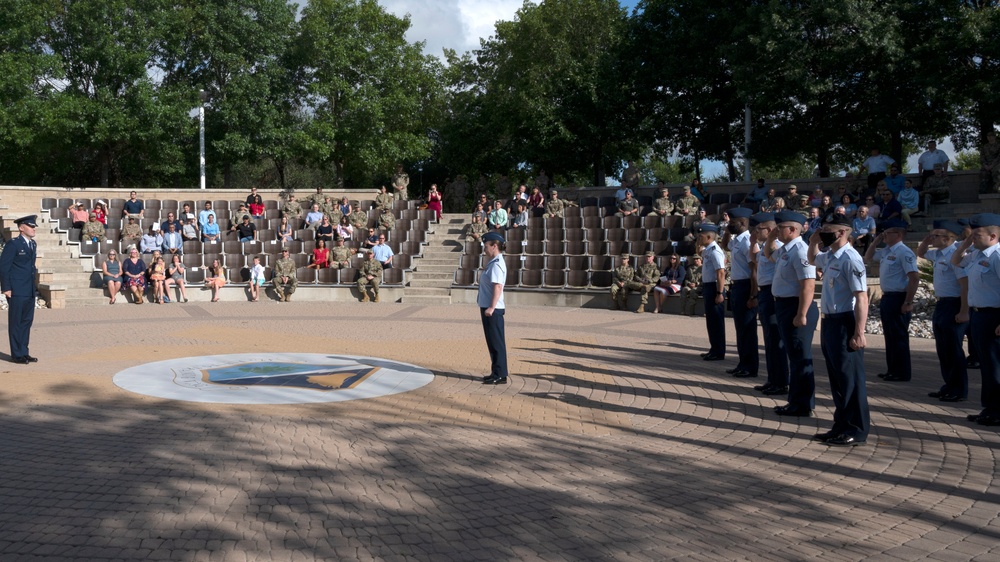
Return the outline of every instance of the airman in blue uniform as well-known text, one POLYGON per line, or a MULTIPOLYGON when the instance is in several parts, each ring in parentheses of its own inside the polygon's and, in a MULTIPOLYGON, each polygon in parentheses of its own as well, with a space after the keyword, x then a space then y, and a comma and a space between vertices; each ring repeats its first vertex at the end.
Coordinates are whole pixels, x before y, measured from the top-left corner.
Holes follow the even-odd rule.
POLYGON ((29 346, 30 332, 34 316, 37 271, 35 263, 37 250, 35 241, 36 215, 31 215, 14 220, 21 234, 6 244, 0 257, 0 287, 8 302, 8 325, 11 359, 14 363, 27 364, 38 360, 29 354, 29 346))
POLYGON ((750 378, 758 376, 759 364, 757 324, 757 302, 752 280, 753 274, 750 258, 751 234, 749 227, 749 219, 752 213, 749 208, 737 207, 729 210, 730 220, 723 243, 729 249, 731 256, 731 280, 730 297, 739 361, 736 367, 725 372, 739 378, 750 378))
POLYGON ((775 407, 777 415, 794 416, 810 416, 814 407, 815 382, 812 355, 812 341, 819 315, 814 299, 815 289, 816 269, 807 259, 807 244, 801 237, 806 218, 795 211, 782 211, 775 214, 776 229, 770 234, 764 248, 765 257, 776 264, 772 286, 778 330, 785 347, 789 362, 789 381, 788 404, 775 407), (772 251, 772 242, 779 239, 784 245, 772 251))
POLYGON ((823 271, 821 306, 823 317, 821 327, 821 343, 835 407, 832 430, 815 435, 815 439, 832 446, 855 446, 865 443, 870 430, 870 419, 864 367, 865 330, 868 311, 866 269, 862 258, 851 243, 852 221, 842 214, 835 214, 819 231, 812 234, 808 251, 809 262, 823 271))
MULTIPOLYGON (((962 293, 971 315, 970 337, 975 343, 981 359, 982 394, 981 401, 983 409, 979 414, 968 415, 968 419, 984 426, 1000 426, 1000 214, 985 213, 971 218, 972 233, 954 253, 952 263, 960 266, 957 276, 968 279, 962 293)), ((965 319, 960 313, 959 322, 965 319)))
POLYGON ((879 271, 882 296, 879 307, 886 347, 887 372, 877 375, 885 381, 910 381, 912 376, 908 330, 912 315, 914 297, 919 283, 919 275, 915 253, 903 243, 908 224, 900 219, 888 219, 883 226, 883 232, 875 238, 865 254, 865 263, 869 263, 874 259, 879 261, 880 267, 879 271), (886 242, 884 248, 877 248, 882 242, 886 242))
MULTIPOLYGON (((787 395, 789 379, 788 357, 778 331, 772 289, 772 284, 776 264, 762 255, 763 246, 768 243, 768 236, 776 227, 773 213, 758 213, 750 217, 750 225, 754 232, 755 239, 751 249, 751 261, 754 265, 753 289, 751 296, 755 298, 764 338, 765 354, 767 373, 767 383, 753 387, 766 395, 787 395)), ((771 253, 783 244, 775 238, 771 243, 771 253)))
POLYGON ((702 289, 706 318, 706 324, 710 345, 709 352, 701 354, 705 361, 715 361, 724 359, 726 350, 724 314, 725 258, 723 250, 717 243, 718 229, 714 224, 704 224, 699 227, 698 238, 698 245, 704 248, 702 252, 702 289))
POLYGON ((916 251, 917 257, 931 261, 934 265, 933 284, 936 302, 932 323, 932 329, 944 384, 937 391, 929 393, 930 397, 946 402, 964 401, 968 395, 968 376, 966 359, 962 343, 968 328, 968 321, 958 322, 957 318, 962 311, 961 285, 967 281, 958 281, 956 266, 951 263, 953 255, 962 243, 956 239, 964 232, 964 227, 956 221, 935 220, 931 233, 921 242, 916 251))

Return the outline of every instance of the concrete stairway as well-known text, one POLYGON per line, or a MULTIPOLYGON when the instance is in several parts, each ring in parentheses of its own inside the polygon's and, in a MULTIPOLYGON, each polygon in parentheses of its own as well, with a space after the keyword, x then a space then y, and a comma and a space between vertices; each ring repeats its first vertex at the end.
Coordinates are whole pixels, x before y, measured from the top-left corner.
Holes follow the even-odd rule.
POLYGON ((413 259, 412 264, 413 272, 402 299, 405 304, 451 304, 450 288, 464 248, 464 231, 469 218, 463 212, 455 214, 443 214, 440 223, 436 225, 433 232, 429 233, 422 257, 413 259))

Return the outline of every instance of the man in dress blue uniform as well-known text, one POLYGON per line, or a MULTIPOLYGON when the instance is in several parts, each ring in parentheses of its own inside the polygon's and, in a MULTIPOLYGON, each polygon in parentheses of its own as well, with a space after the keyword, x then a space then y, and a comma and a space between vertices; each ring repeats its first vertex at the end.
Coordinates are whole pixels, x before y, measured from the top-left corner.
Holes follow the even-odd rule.
POLYGON ((484 254, 490 259, 480 275, 477 303, 480 308, 483 328, 491 360, 491 374, 483 378, 483 383, 490 385, 507 384, 508 374, 504 319, 505 305, 503 295, 503 290, 507 275, 507 268, 502 254, 505 242, 503 236, 496 232, 490 232, 482 236, 484 254))
POLYGON ((966 358, 963 348, 963 341, 968 328, 968 322, 958 322, 957 318, 962 311, 961 287, 967 280, 958 281, 957 266, 952 264, 952 256, 961 244, 956 238, 962 235, 964 227, 956 221, 935 220, 932 231, 921 243, 916 251, 917 257, 929 260, 934 263, 933 286, 937 301, 932 321, 932 327, 944 385, 937 391, 929 393, 930 397, 946 402, 964 401, 968 395, 968 379, 966 358))
POLYGON ((36 224, 36 215, 31 215, 14 220, 21 234, 6 244, 0 257, 0 287, 8 302, 8 326, 11 362, 25 364, 37 362, 37 358, 29 355, 30 330, 33 322, 35 303, 36 281, 36 244, 34 240, 36 224))
POLYGON ((866 271, 862 257, 851 245, 851 220, 841 214, 836 214, 819 231, 812 234, 808 251, 808 261, 823 271, 821 302, 823 317, 821 328, 821 343, 835 407, 832 430, 815 435, 815 439, 832 446, 856 446, 865 442, 870 430, 870 420, 864 367, 865 329, 868 311, 866 271))
MULTIPOLYGON (((981 402, 983 409, 979 414, 968 415, 968 419, 981 425, 1000 426, 1000 244, 1000 215, 986 213, 972 217, 970 224, 973 228, 972 235, 966 239, 953 255, 953 264, 959 265, 958 276, 967 278, 967 283, 963 290, 963 297, 971 313, 970 339, 974 340, 981 360, 982 393, 981 402), (976 249, 969 251, 971 245, 976 249)), ((959 315, 958 322, 966 319, 959 315)))
MULTIPOLYGON (((787 395, 789 374, 787 354, 778 331, 772 292, 772 283, 776 265, 762 254, 763 246, 768 243, 769 234, 776 228, 773 213, 758 213, 750 217, 750 224, 756 238, 751 248, 751 261, 754 265, 754 289, 752 295, 756 294, 755 302, 763 331, 767 372, 767 383, 753 387, 766 395, 787 395)), ((781 246, 781 242, 775 239, 771 241, 771 253, 781 246)))
POLYGON ((703 247, 702 253, 702 290, 704 301, 706 320, 706 324, 710 345, 709 351, 700 355, 707 361, 724 360, 726 350, 724 314, 725 254, 717 242, 718 228, 713 224, 702 224, 699 228, 697 241, 699 246, 703 247))
POLYGON ((865 263, 871 263, 872 259, 878 260, 880 265, 879 271, 882 296, 879 307, 886 347, 887 372, 877 375, 887 381, 911 381, 911 365, 908 329, 912 317, 913 301, 919 282, 919 274, 915 253, 903 243, 908 224, 899 219, 891 219, 885 223, 883 232, 875 238, 865 254, 865 263), (876 248, 884 241, 885 248, 876 248))
POLYGON ((812 340, 818 320, 819 313, 814 301, 816 269, 807 259, 807 246, 802 237, 803 228, 806 220, 804 216, 793 211, 782 211, 775 214, 776 229, 770 234, 763 250, 765 257, 776 264, 772 286, 778 330, 785 347, 789 362, 789 381, 788 404, 775 407, 776 414, 790 416, 810 416, 814 407, 815 382, 812 355, 812 340), (776 238, 784 244, 775 250, 771 251, 772 243, 776 238))
POLYGON ((730 220, 723 243, 731 252, 731 280, 730 297, 739 361, 736 367, 725 372, 739 378, 750 378, 758 376, 759 365, 757 323, 757 302, 752 280, 753 273, 750 258, 751 234, 749 228, 749 220, 752 213, 750 209, 743 207, 729 209, 730 220))
MULTIPOLYGON (((974 343, 970 335, 968 328, 964 337, 969 338, 967 357, 967 369, 978 369, 980 365, 979 360, 979 356, 974 343)), ((963 231, 960 237, 963 241, 972 236, 972 230, 968 218, 960 218, 955 221, 963 227, 963 231)), ((960 269, 956 271, 960 284, 965 283, 968 279, 962 274, 960 269)))

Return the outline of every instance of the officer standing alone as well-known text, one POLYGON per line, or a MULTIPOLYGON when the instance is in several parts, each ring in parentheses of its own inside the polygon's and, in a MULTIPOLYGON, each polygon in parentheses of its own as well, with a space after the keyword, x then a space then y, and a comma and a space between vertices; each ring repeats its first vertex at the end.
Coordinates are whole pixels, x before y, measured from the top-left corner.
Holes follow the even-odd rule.
POLYGON ((968 373, 963 341, 968 328, 968 322, 958 322, 957 318, 963 312, 961 287, 967 280, 958 281, 956 266, 951 263, 953 255, 961 244, 955 239, 962 234, 964 227, 957 222, 936 220, 932 232, 921 242, 916 252, 918 257, 929 260, 934 263, 933 284, 936 302, 932 323, 933 333, 942 376, 944 383, 938 391, 930 392, 929 396, 944 402, 963 402, 968 396, 968 373))
POLYGON ((698 244, 703 247, 702 254, 702 294, 704 301, 706 320, 706 325, 710 346, 709 351, 700 355, 705 361, 724 360, 726 350, 724 304, 725 268, 725 256, 722 249, 717 243, 718 233, 717 226, 710 224, 704 224, 699 227, 698 244))
POLYGON ((20 218, 14 221, 21 235, 6 243, 0 256, 0 287, 8 302, 8 326, 11 361, 15 363, 27 364, 38 360, 29 354, 29 339, 34 316, 37 268, 36 263, 37 246, 34 240, 36 224, 36 216, 32 215, 20 218))
POLYGON ((865 443, 870 430, 870 416, 867 398, 864 365, 865 332, 868 310, 866 269, 859 253, 853 248, 850 238, 852 230, 850 219, 838 213, 818 232, 811 235, 808 253, 809 261, 823 271, 821 302, 823 317, 821 327, 821 343, 835 407, 832 430, 815 435, 816 439, 830 446, 855 446, 865 443))
POLYGON ((491 373, 483 378, 483 384, 496 385, 508 384, 508 375, 504 317, 505 309, 503 289, 506 282, 507 270, 503 255, 505 240, 499 233, 490 232, 482 237, 484 253, 489 259, 480 276, 477 303, 480 308, 483 328, 491 361, 491 373))
POLYGON ((750 259, 751 234, 749 228, 750 208, 737 207, 729 210, 731 220, 727 226, 728 233, 724 242, 728 241, 728 248, 731 254, 731 277, 732 281, 730 298, 732 306, 732 314, 736 337, 736 342, 739 359, 737 366, 725 372, 739 378, 750 378, 758 376, 759 364, 757 324, 757 296, 753 288, 753 271, 750 259))
POLYGON ((801 235, 806 220, 804 216, 793 211, 782 211, 775 214, 777 228, 770 234, 763 250, 766 258, 772 260, 776 266, 772 286, 778 330, 787 353, 789 362, 789 381, 788 404, 775 407, 776 414, 787 416, 810 416, 814 407, 815 380, 812 353, 812 340, 818 320, 819 313, 814 301, 815 291, 816 268, 807 259, 807 246, 801 235), (771 243, 775 238, 784 244, 772 252, 771 243))
POLYGON ((754 233, 755 239, 751 249, 751 261, 755 264, 754 273, 754 285, 756 289, 756 301, 764 338, 767 379, 766 383, 753 388, 767 395, 786 395, 788 391, 789 368, 787 354, 778 331, 772 291, 772 286, 775 270, 775 263, 763 256, 763 246, 769 243, 771 253, 783 244, 776 239, 768 240, 770 234, 776 227, 773 213, 758 213, 750 217, 750 223, 754 233))
POLYGON ((872 259, 878 260, 880 265, 879 272, 882 295, 879 307, 886 345, 886 353, 887 372, 877 375, 886 381, 910 381, 912 373, 908 330, 912 315, 914 297, 919 283, 919 275, 915 253, 903 243, 908 225, 902 219, 890 219, 884 224, 882 233, 877 236, 865 253, 865 263, 871 263, 872 259), (884 248, 876 248, 882 241, 886 242, 884 248))

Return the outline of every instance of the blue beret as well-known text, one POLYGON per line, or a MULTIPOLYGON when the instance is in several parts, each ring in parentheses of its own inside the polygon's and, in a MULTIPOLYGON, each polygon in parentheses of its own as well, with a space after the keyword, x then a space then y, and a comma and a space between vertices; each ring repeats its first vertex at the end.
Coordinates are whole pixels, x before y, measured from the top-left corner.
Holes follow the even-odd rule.
POLYGON ((698 228, 698 233, 705 233, 707 232, 718 233, 718 229, 717 225, 710 223, 702 223, 698 228))
POLYGON ((981 213, 970 218, 970 227, 976 228, 994 226, 1000 226, 1000 215, 993 213, 981 213))
POLYGON ((33 228, 37 227, 36 221, 37 217, 36 215, 31 215, 22 217, 15 220, 14 222, 16 225, 20 225, 25 224, 23 225, 29 226, 33 228))
POLYGON ((965 227, 969 227, 970 223, 968 218, 958 218, 960 219, 956 219, 956 222, 961 225, 965 227))
POLYGON ((794 222, 803 225, 806 223, 806 218, 803 214, 793 211, 789 211, 785 210, 774 214, 775 220, 779 224, 787 222, 794 222))
POLYGON ((841 213, 835 213, 827 220, 827 224, 841 226, 852 227, 853 225, 852 221, 845 215, 841 213))
POLYGON ((885 221, 882 226, 882 230, 895 229, 902 229, 906 230, 909 226, 904 220, 896 218, 897 219, 889 219, 885 221))
POLYGON ((506 242, 503 236, 496 232, 489 232, 481 237, 484 242, 488 241, 492 241, 502 243, 506 242))
POLYGON ((766 222, 775 221, 775 214, 768 212, 762 212, 752 215, 750 218, 750 226, 756 226, 762 223, 766 222))
POLYGON ((934 220, 934 229, 941 229, 946 230, 953 233, 960 236, 963 232, 965 227, 957 221, 951 220, 934 220))
POLYGON ((734 207, 727 211, 731 218, 749 218, 753 214, 751 209, 744 207, 734 207))

